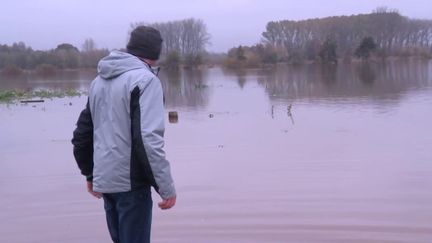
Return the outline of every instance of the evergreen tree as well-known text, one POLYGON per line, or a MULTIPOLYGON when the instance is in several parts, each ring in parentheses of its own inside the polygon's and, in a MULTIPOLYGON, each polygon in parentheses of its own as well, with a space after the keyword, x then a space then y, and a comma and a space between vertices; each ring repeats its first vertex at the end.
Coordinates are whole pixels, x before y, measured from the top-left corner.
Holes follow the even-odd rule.
POLYGON ((323 63, 337 63, 337 54, 336 49, 337 51, 337 45, 335 41, 331 38, 327 38, 325 42, 322 45, 320 50, 319 55, 323 63))
POLYGON ((355 52, 355 56, 364 60, 366 60, 370 57, 371 51, 372 53, 375 49, 376 51, 377 46, 373 38, 371 37, 365 37, 357 48, 355 52))

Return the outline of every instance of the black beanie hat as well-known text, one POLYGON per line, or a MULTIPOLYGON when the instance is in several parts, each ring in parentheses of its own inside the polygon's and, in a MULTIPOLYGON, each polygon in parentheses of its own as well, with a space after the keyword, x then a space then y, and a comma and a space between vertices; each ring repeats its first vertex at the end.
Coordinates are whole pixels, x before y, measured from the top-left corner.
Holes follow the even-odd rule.
POLYGON ((159 31, 151 27, 145 26, 137 26, 131 33, 130 39, 127 45, 127 52, 131 54, 142 58, 146 58, 152 60, 158 60, 161 51, 162 45, 162 38, 159 31))

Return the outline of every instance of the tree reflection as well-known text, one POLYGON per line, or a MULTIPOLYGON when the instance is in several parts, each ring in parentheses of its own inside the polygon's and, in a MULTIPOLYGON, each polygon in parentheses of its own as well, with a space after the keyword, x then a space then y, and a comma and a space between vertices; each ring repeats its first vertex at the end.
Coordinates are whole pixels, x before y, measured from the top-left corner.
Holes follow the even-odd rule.
POLYGON ((162 83, 164 90, 166 106, 169 107, 180 107, 197 108, 202 107, 208 104, 209 89, 211 88, 207 84, 207 74, 208 70, 202 69, 173 69, 171 70, 164 70, 160 75, 160 79, 162 83))
POLYGON ((27 72, 21 75, 17 76, 4 76, 0 75, 0 89, 5 90, 16 90, 31 91, 40 89, 71 90, 87 90, 90 83, 96 76, 96 71, 94 70, 82 69, 84 70, 60 70, 50 75, 39 74, 34 72, 27 72))
POLYGON ((294 67, 288 66, 259 71, 258 82, 265 90, 271 100, 276 99, 283 99, 290 103, 294 100, 313 99, 324 99, 329 101, 341 98, 349 98, 349 99, 369 97, 380 100, 399 100, 404 91, 414 88, 430 86, 430 78, 432 71, 432 63, 425 61, 387 61, 389 62, 343 64, 335 65, 305 65, 298 67, 294 67))
POLYGON ((323 83, 328 86, 331 86, 337 83, 338 76, 337 75, 338 67, 339 66, 331 63, 324 63, 320 65, 320 73, 322 80, 323 83))
POLYGON ((361 82, 366 85, 371 86, 373 85, 376 79, 376 75, 375 71, 369 62, 364 62, 356 68, 357 72, 357 74, 361 82))
POLYGON ((242 68, 236 69, 223 68, 222 70, 224 74, 224 75, 231 76, 235 76, 236 78, 237 83, 241 89, 243 89, 247 81, 247 76, 250 71, 250 70, 242 68))

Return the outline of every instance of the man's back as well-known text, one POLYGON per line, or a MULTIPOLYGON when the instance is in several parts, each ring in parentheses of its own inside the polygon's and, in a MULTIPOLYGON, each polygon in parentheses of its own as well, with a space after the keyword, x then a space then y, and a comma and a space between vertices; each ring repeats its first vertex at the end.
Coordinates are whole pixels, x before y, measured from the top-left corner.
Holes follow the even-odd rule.
MULTIPOLYGON (((159 81, 143 62, 137 58, 127 53, 115 51, 99 63, 99 76, 92 82, 89 94, 89 102, 94 128, 94 159, 93 182, 94 190, 106 193, 130 191, 135 185, 147 184, 155 186, 151 173, 144 174, 140 173, 141 177, 130 177, 135 173, 139 173, 139 169, 148 166, 148 158, 141 157, 141 161, 133 160, 133 153, 137 153, 140 148, 133 141, 133 133, 141 134, 140 130, 133 129, 137 123, 141 123, 141 119, 148 119, 154 122, 161 122, 156 115, 147 114, 145 117, 133 120, 132 118, 138 116, 137 109, 131 110, 133 100, 140 106, 154 105, 163 100, 153 100, 151 104, 139 104, 140 97, 146 88, 146 95, 153 95, 161 92, 159 81), (140 91, 134 93, 134 88, 140 91), (131 150, 134 144, 136 150, 131 150)), ((164 107, 152 107, 151 110, 160 114, 163 110, 156 110, 164 107)), ((152 126, 163 130, 163 124, 155 124, 152 126)))
POLYGON ((89 92, 89 98, 85 109, 81 112, 73 135, 74 155, 82 174, 86 176, 88 191, 97 198, 103 197, 108 228, 113 242, 120 242, 141 243, 150 241, 152 202, 150 186, 154 187, 163 199, 159 204, 160 209, 168 209, 174 206, 176 201, 176 194, 169 163, 165 158, 164 148, 164 120, 163 93, 161 83, 151 69, 159 58, 162 40, 159 32, 153 28, 139 25, 132 33, 127 48, 127 52, 114 51, 100 61, 98 67, 98 77, 92 82, 89 92))

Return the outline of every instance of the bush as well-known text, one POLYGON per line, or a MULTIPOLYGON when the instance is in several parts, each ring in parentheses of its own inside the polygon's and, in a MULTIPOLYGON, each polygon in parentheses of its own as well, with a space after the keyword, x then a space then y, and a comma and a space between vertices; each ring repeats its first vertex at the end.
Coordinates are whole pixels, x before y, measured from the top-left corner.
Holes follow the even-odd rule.
POLYGON ((246 54, 245 65, 248 68, 256 68, 260 67, 261 60, 260 59, 255 53, 250 52, 246 54))
POLYGON ((1 74, 3 75, 12 76, 17 76, 22 74, 23 72, 23 70, 22 69, 18 67, 13 65, 10 65, 5 67, 1 70, 1 74))
POLYGON ((57 69, 54 65, 48 64, 41 64, 37 66, 35 70, 36 74, 40 75, 47 76, 55 75, 57 71, 57 69))
POLYGON ((184 64, 186 67, 190 67, 197 66, 202 64, 202 58, 201 54, 186 54, 184 57, 184 64))
POLYGON ((355 52, 355 56, 364 60, 367 60, 370 56, 371 52, 375 51, 377 47, 377 46, 373 38, 371 37, 365 37, 357 48, 355 52))
POLYGON ((226 58, 223 64, 225 67, 233 69, 242 68, 246 67, 245 66, 245 62, 237 60, 236 58, 229 57, 227 58, 226 58))
POLYGON ((266 52, 262 54, 264 55, 263 56, 262 59, 264 63, 271 64, 276 64, 278 61, 278 56, 276 52, 266 52))
POLYGON ((304 63, 304 59, 300 52, 301 51, 294 51, 289 54, 288 59, 289 64, 299 65, 300 64, 304 63))
POLYGON ((321 47, 319 54, 320 57, 322 62, 325 63, 337 63, 337 51, 336 53, 337 46, 336 41, 330 38, 327 38, 327 39, 323 44, 321 47))
POLYGON ((162 65, 167 68, 170 69, 175 69, 179 67, 181 59, 179 54, 177 51, 173 51, 169 53, 168 53, 164 60, 163 59, 162 65))

